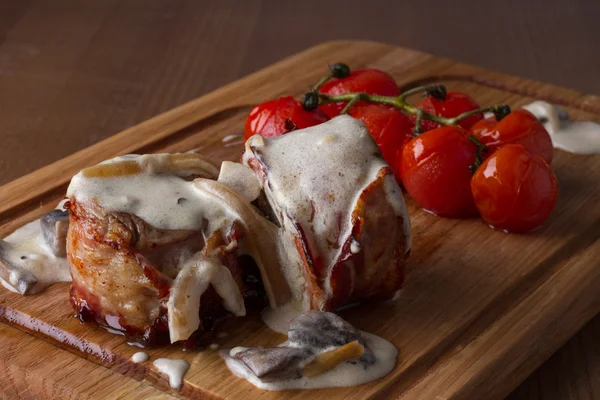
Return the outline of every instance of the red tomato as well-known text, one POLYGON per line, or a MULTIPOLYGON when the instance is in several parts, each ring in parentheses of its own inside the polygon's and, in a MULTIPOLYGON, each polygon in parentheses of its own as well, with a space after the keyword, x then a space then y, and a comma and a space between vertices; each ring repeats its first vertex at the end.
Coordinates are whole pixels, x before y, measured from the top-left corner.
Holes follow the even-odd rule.
POLYGON ((534 155, 539 155, 550 165, 552 161, 553 147, 550 136, 542 124, 533 114, 526 110, 522 109, 513 111, 497 123, 495 117, 488 118, 481 121, 472 126, 470 130, 471 134, 488 146, 490 154, 506 144, 518 144, 523 145, 528 152, 534 155))
POLYGON ((547 218, 556 204, 558 193, 558 185, 556 177, 546 162, 539 156, 530 154, 524 146, 511 144, 503 147, 491 155, 479 168, 474 175, 471 184, 475 203, 483 219, 494 228, 512 232, 524 232, 529 231, 541 225, 547 218))
MULTIPOLYGON (((444 100, 439 100, 432 96, 429 96, 417 103, 416 107, 421 108, 428 113, 447 118, 455 117, 465 112, 480 108, 479 104, 471 97, 461 92, 448 92, 444 100)), ((468 130, 474 124, 483 118, 482 114, 478 114, 462 119, 459 123, 460 126, 468 130)), ((440 124, 430 120, 422 120, 421 126, 424 131, 428 131, 440 127, 440 124)))
POLYGON ((426 132, 414 138, 404 146, 401 159, 400 171, 402 182, 407 191, 421 207, 435 214, 446 217, 467 217, 477 215, 477 210, 474 203, 470 185, 472 175, 468 166, 474 163, 477 148, 468 138, 465 130, 457 126, 444 126, 439 128, 426 132))
POLYGON ((289 119, 297 129, 307 128, 325 122, 329 119, 326 114, 319 110, 310 111, 306 111, 299 102, 292 97, 288 96, 275 100, 268 101, 258 105, 252 109, 245 123, 244 139, 246 140, 255 134, 258 134, 264 137, 274 137, 282 135, 290 130, 286 125, 286 120, 289 119))
MULTIPOLYGON (((319 90, 319 92, 330 95, 337 95, 354 92, 361 92, 386 96, 398 96, 400 91, 393 77, 386 73, 380 70, 367 68, 368 69, 359 69, 352 71, 348 77, 340 79, 333 78, 326 82, 319 90)), ((339 114, 347 103, 335 103, 320 106, 319 108, 325 112, 331 119, 339 114)))
MULTIPOLYGON (((400 156, 403 145, 411 138, 413 124, 408 117, 403 114, 393 107, 372 103, 356 104, 349 110, 349 114, 355 118, 362 121, 379 147, 386 162, 391 166, 395 165, 397 154, 400 156)), ((396 176, 399 180, 399 170, 395 171, 396 176)))

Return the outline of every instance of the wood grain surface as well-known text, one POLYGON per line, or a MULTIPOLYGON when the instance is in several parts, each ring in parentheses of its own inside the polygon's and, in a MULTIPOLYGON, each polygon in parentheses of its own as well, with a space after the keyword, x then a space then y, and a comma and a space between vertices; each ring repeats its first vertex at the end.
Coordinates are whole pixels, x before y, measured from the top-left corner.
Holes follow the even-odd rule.
POLYGON ((129 378, 70 353, 37 338, 4 324, 0 324, 0 336, 2 340, 2 354, 0 358, 0 370, 2 374, 2 388, 1 393, 3 399, 60 399, 64 400, 113 399, 144 400, 174 399, 174 397, 158 390, 146 383, 129 378))
MULTIPOLYGON (((442 398, 502 398, 600 310, 599 277, 597 260, 600 256, 600 187, 588 183, 600 181, 599 156, 579 156, 557 151, 553 165, 563 191, 557 207, 544 229, 528 235, 508 235, 491 230, 477 220, 443 220, 420 210, 408 201, 415 240, 403 296, 394 303, 361 306, 343 314, 359 328, 381 335, 394 343, 402 351, 396 369, 385 379, 355 388, 306 392, 264 393, 230 375, 215 350, 183 352, 173 346, 150 350, 151 357, 186 358, 192 365, 179 396, 209 395, 219 398, 386 398, 401 394, 405 399, 442 398)), ((517 107, 538 97, 564 105, 575 118, 600 120, 600 98, 492 72, 421 53, 369 42, 332 42, 313 48, 130 129, 2 187, 0 198, 0 235, 40 214, 60 198, 70 176, 82 167, 117 154, 136 152, 201 150, 217 159, 237 159, 242 151, 242 142, 222 143, 222 137, 240 132, 250 104, 284 93, 300 94, 321 75, 319 65, 341 58, 358 67, 372 65, 390 72, 404 88, 424 81, 439 80, 451 88, 470 92, 484 104, 507 103, 517 107)), ((131 378, 147 380, 160 390, 169 391, 166 379, 147 364, 133 364, 128 360, 136 350, 124 343, 123 338, 72 318, 65 283, 31 298, 0 290, 0 315, 7 321, 67 347, 71 352, 82 355, 131 378)), ((264 327, 255 315, 226 328, 227 338, 208 338, 224 347, 278 344, 283 338, 264 327)), ((127 390, 134 390, 129 383, 122 383, 127 390)))
MULTIPOLYGON (((125 128, 207 92, 283 57, 325 40, 344 38, 374 39, 415 48, 493 69, 598 94, 600 89, 597 73, 600 68, 600 54, 597 50, 597 39, 600 35, 600 2, 546 0, 491 2, 471 0, 459 3, 430 1, 409 2, 372 0, 368 2, 307 0, 300 2, 174 1, 20 1, 0 0, 0 113, 2 145, 0 149, 0 182, 4 183, 99 141, 125 128)), ((600 317, 596 317, 583 331, 571 340, 513 393, 512 398, 553 399, 600 399, 600 317)))

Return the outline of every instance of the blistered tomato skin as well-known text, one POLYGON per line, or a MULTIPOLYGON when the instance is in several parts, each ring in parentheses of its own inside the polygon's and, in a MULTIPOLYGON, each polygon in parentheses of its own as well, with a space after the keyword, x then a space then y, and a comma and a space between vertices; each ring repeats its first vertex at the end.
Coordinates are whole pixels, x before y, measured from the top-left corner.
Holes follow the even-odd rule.
POLYGON ((410 119, 393 107, 379 104, 366 103, 353 106, 349 111, 349 115, 362 121, 379 147, 386 162, 391 166, 394 171, 396 178, 399 179, 399 169, 395 168, 396 158, 400 158, 403 145, 410 140, 412 132, 414 126, 410 119))
MULTIPOLYGON (((361 92, 369 94, 375 94, 385 96, 399 96, 400 91, 393 77, 383 71, 375 69, 368 68, 366 69, 359 69, 352 71, 348 77, 340 79, 336 78, 332 78, 319 89, 319 92, 330 95, 336 95, 361 92)), ((327 114, 330 119, 340 114, 346 103, 335 103, 320 106, 319 108, 327 114)))
MULTIPOLYGON (((480 108, 479 104, 471 97, 466 94, 459 92, 448 92, 444 100, 435 99, 435 97, 429 96, 419 102, 416 106, 431 114, 447 118, 455 117, 465 112, 471 111, 480 108)), ((459 123, 460 126, 467 130, 475 123, 483 119, 482 114, 478 114, 462 119, 459 123)), ((424 131, 428 131, 440 127, 440 124, 430 120, 423 120, 421 126, 424 131)))
POLYGON ((440 216, 454 218, 464 218, 477 215, 477 210, 472 196, 470 184, 472 175, 468 167, 475 162, 476 146, 468 140, 466 131, 459 126, 445 126, 424 133, 414 138, 405 145, 402 154, 400 167, 400 173, 403 185, 412 198, 424 209, 440 216))
POLYGON ((556 204, 558 196, 558 182, 550 167, 541 157, 529 154, 523 145, 507 145, 494 153, 485 161, 475 173, 471 182, 471 187, 476 205, 483 220, 496 229, 511 232, 528 232, 540 226, 548 217, 556 204))
POLYGON ((306 111, 299 102, 289 95, 276 100, 272 100, 258 105, 252 109, 245 123, 244 137, 245 141, 256 133, 266 138, 279 136, 289 131, 285 121, 289 119, 297 129, 301 129, 320 124, 330 119, 320 110, 306 111))
POLYGON ((506 144, 519 144, 525 147, 528 152, 534 155, 538 155, 544 159, 548 165, 551 165, 553 153, 553 147, 551 138, 544 126, 533 114, 523 109, 517 109, 497 123, 495 117, 488 118, 477 123, 471 127, 470 133, 489 147, 490 154, 506 144))

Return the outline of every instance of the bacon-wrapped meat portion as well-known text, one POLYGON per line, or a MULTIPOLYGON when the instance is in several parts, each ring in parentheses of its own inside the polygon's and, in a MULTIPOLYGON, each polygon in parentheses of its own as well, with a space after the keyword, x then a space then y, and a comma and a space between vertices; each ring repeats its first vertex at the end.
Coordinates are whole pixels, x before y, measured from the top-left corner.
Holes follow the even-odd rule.
MULTIPOLYGON (((126 334, 133 340, 146 344, 185 340, 194 337, 193 333, 212 329, 216 321, 230 315, 245 315, 244 297, 260 295, 260 285, 249 286, 247 276, 260 275, 253 262, 242 262, 239 246, 248 242, 245 224, 209 193, 203 193, 194 182, 183 178, 216 178, 216 168, 197 155, 179 155, 155 155, 121 158, 84 170, 74 177, 69 189, 70 224, 67 239, 67 253, 73 279, 71 299, 81 319, 94 319, 102 325, 126 334)), ((235 191, 233 201, 250 204, 235 191)))
POLYGON ((254 136, 247 141, 243 162, 254 170, 261 184, 266 200, 261 203, 265 215, 272 215, 281 229, 281 239, 288 262, 296 266, 288 270, 288 280, 296 298, 302 300, 304 309, 332 310, 347 303, 370 298, 389 299, 400 289, 404 277, 403 266, 411 246, 409 219, 401 192, 388 165, 384 162, 376 145, 361 122, 348 116, 340 116, 326 123, 271 139, 254 136))

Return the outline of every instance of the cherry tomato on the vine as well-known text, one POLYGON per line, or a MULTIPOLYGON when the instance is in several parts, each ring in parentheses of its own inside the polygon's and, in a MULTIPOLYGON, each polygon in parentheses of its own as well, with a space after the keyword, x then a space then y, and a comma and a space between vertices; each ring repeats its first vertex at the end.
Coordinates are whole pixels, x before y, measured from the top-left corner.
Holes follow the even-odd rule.
POLYGON ((471 134, 488 146, 490 154, 505 145, 510 144, 518 144, 523 145, 528 152, 534 155, 539 155, 550 165, 552 161, 553 147, 551 138, 543 125, 533 114, 526 110, 522 109, 513 111, 497 123, 495 116, 481 121, 472 126, 470 130, 471 134))
POLYGON ((534 229, 542 224, 547 218, 556 204, 558 193, 558 185, 556 177, 547 163, 539 156, 530 154, 523 145, 511 144, 501 148, 491 155, 479 168, 474 175, 471 182, 471 186, 475 202, 481 216, 488 224, 497 229, 513 232, 525 232, 534 229))
POLYGON ((477 147, 468 139, 467 132, 459 126, 444 126, 424 133, 414 138, 405 145, 401 157, 396 160, 400 162, 400 169, 402 182, 407 191, 416 202, 423 208, 439 216, 460 218, 477 215, 477 210, 474 203, 470 185, 472 174, 469 167, 475 162, 477 147))
MULTIPOLYGON (((459 92, 448 92, 444 100, 440 100, 432 96, 428 96, 415 105, 416 107, 421 108, 428 113, 442 117, 449 118, 455 117, 465 112, 474 110, 480 108, 479 104, 471 97, 466 94, 459 92)), ((465 129, 469 129, 474 124, 483 118, 481 114, 477 114, 463 119, 458 124, 465 129)), ((440 127, 440 124, 430 120, 422 120, 421 127, 423 131, 428 131, 440 127)))
POLYGON ((287 96, 276 100, 272 100, 258 105, 252 109, 245 123, 244 139, 246 140, 255 134, 258 134, 264 137, 276 137, 290 131, 290 128, 302 129, 325 122, 329 119, 326 114, 319 110, 310 111, 306 111, 301 104, 291 96, 287 96))
MULTIPOLYGON (((393 107, 379 104, 367 103, 354 105, 348 112, 353 117, 362 121, 379 147, 386 162, 393 167, 397 157, 401 157, 402 146, 411 138, 413 124, 409 118, 393 107)), ((398 180, 399 178, 399 170, 393 169, 398 180)))
MULTIPOLYGON (((393 77, 386 73, 380 70, 369 68, 364 69, 359 69, 351 71, 350 75, 344 78, 332 78, 323 85, 319 90, 319 92, 330 95, 337 95, 354 92, 361 92, 369 94, 374 94, 386 96, 398 96, 400 91, 393 77)), ((318 106, 331 118, 340 114, 346 103, 335 103, 318 106)))

